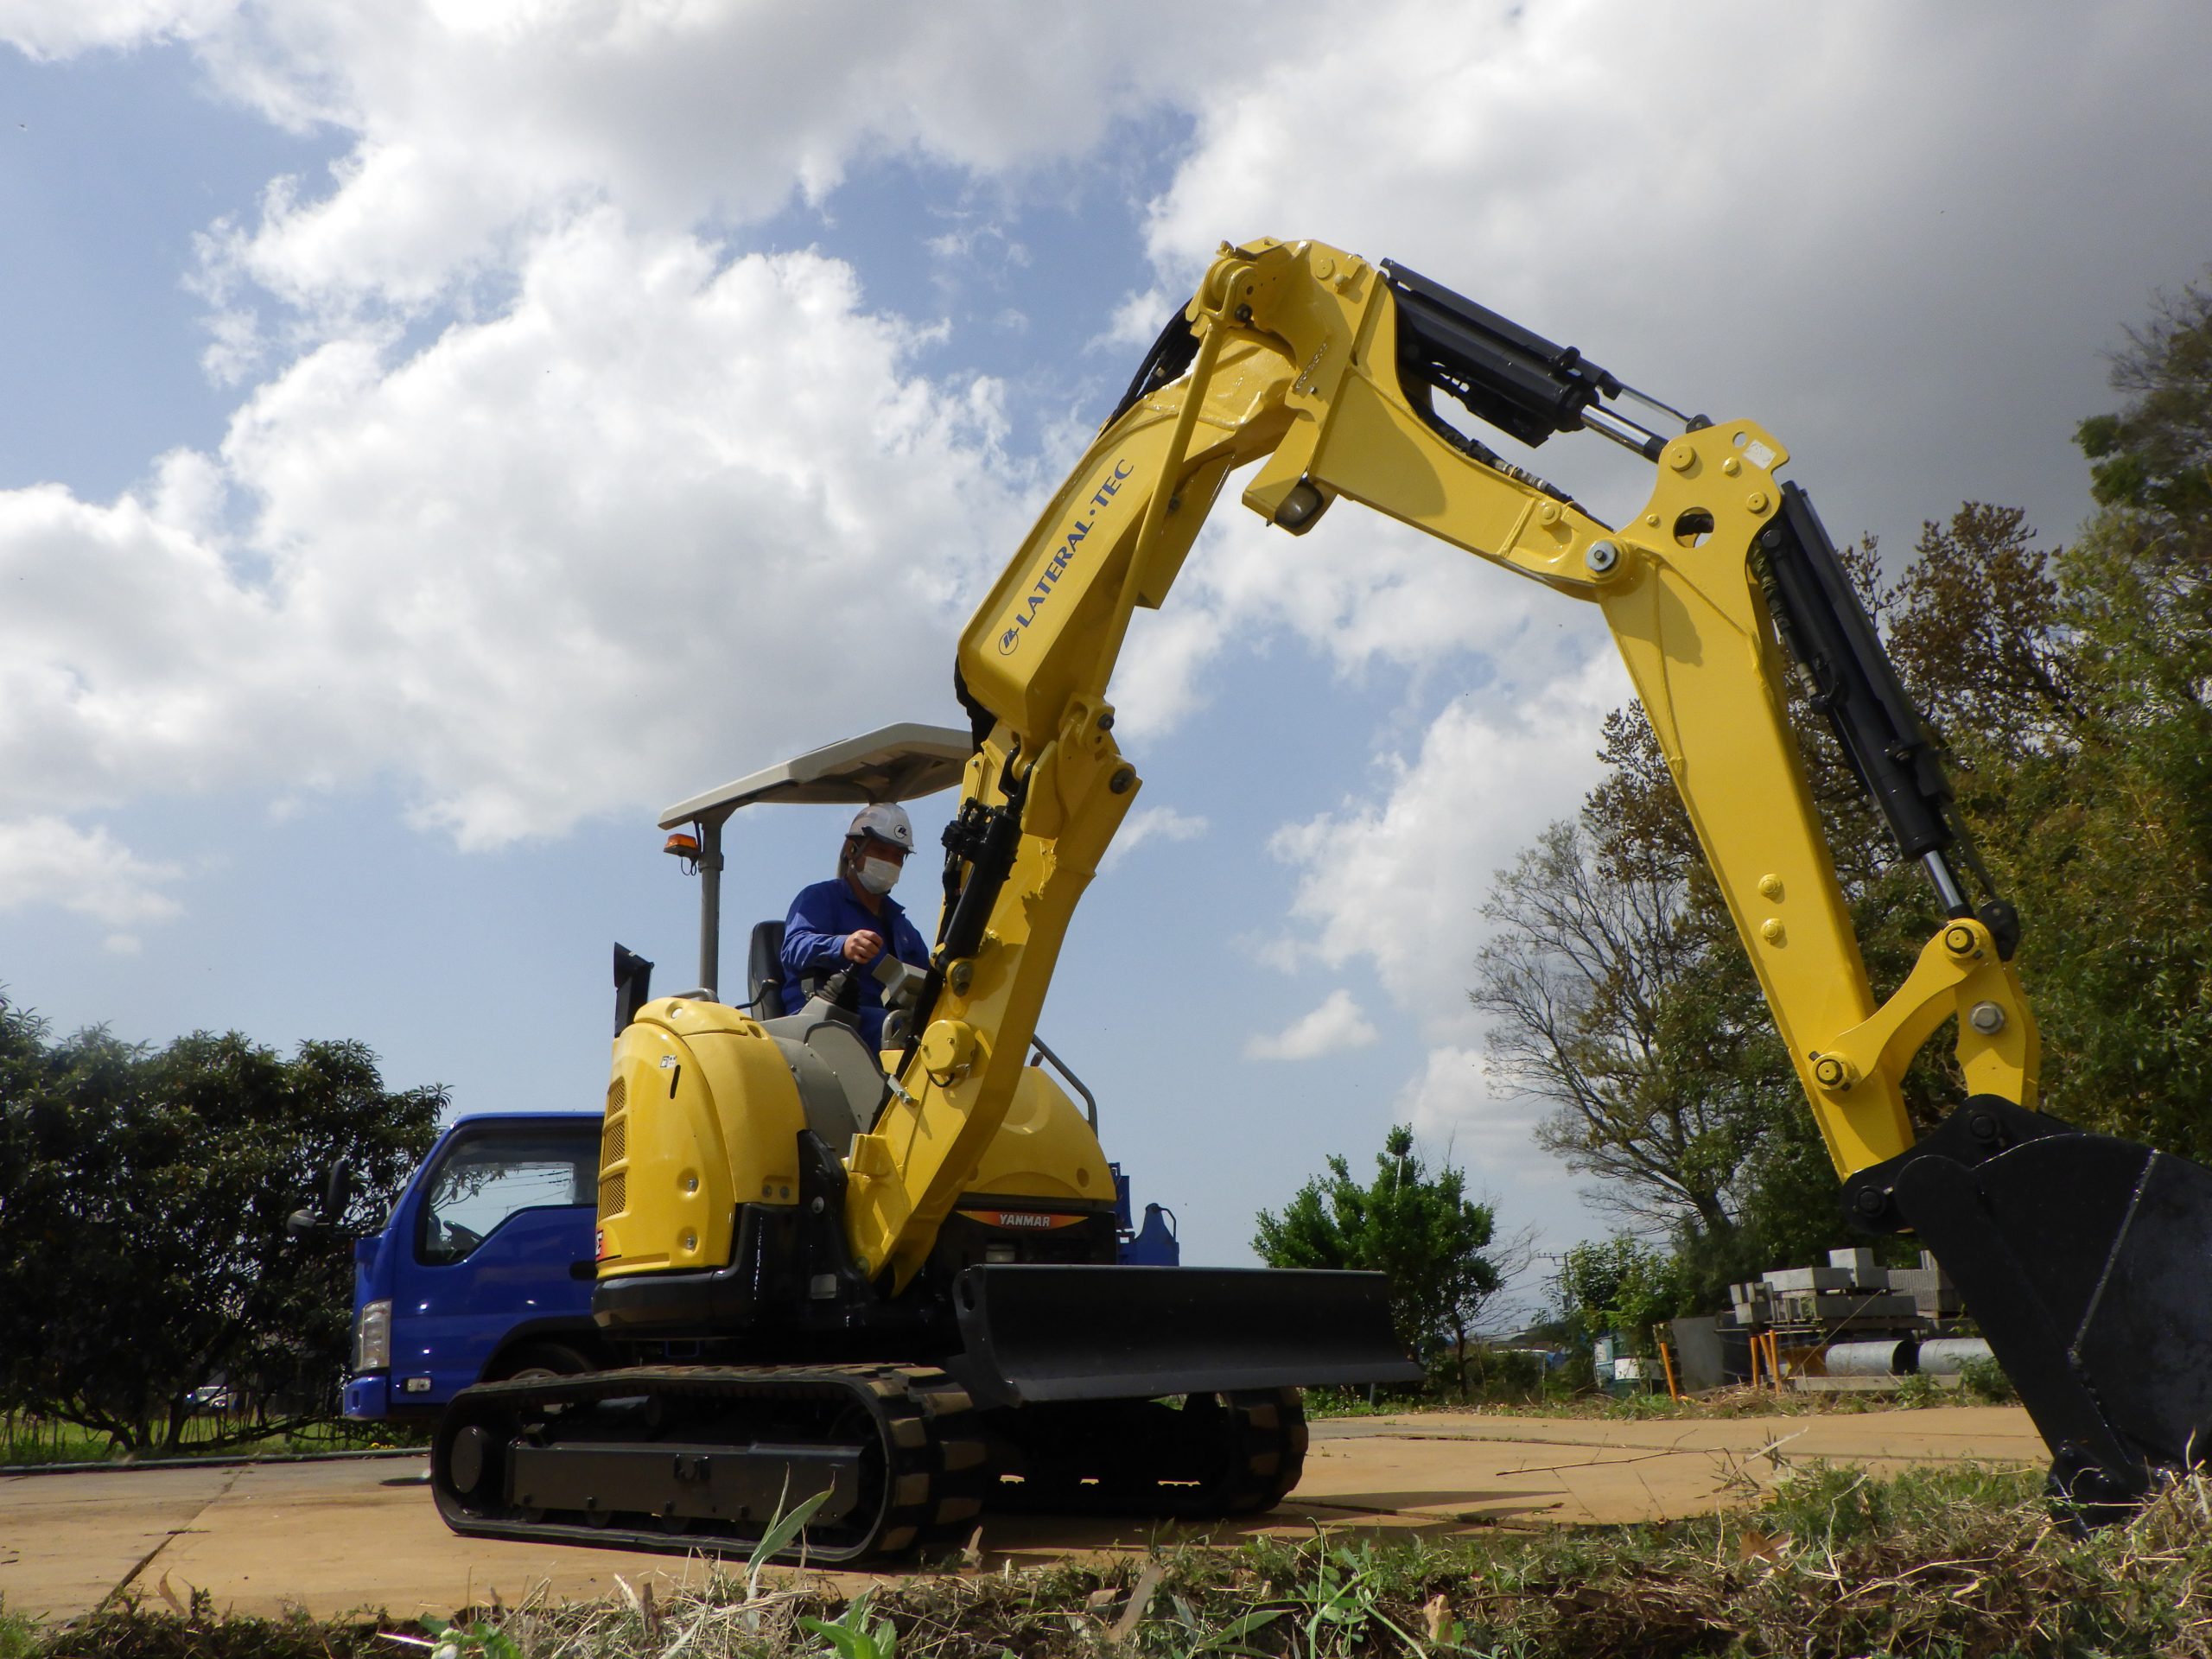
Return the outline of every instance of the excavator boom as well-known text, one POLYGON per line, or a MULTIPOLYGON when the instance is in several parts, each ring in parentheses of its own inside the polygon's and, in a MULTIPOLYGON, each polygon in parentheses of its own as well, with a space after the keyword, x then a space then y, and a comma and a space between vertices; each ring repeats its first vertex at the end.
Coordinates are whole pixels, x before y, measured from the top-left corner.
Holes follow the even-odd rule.
POLYGON ((2020 918, 1992 887, 1953 812, 1937 746, 1901 685, 1804 491, 1777 476, 1789 453, 1757 423, 1681 416, 1581 357, 1414 272, 1310 242, 1224 247, 962 634, 957 680, 979 741, 948 849, 944 923, 894 1101, 854 1168, 872 1171, 847 1219, 853 1249, 903 1282, 924 1258, 969 1158, 996 1130, 1073 905, 1141 785, 1114 742, 1108 683, 1135 608, 1161 604, 1230 474, 1256 461, 1243 505, 1296 535, 1344 497, 1599 608, 1621 652, 1862 1229, 1920 1231, 1959 1282, 2054 1449, 2057 1484, 2092 1507, 2138 1496, 2212 1434, 2212 1307, 2177 1262, 2212 1243, 2212 1174, 2037 1116, 2037 1029, 2012 963, 2020 918), (1906 856, 1923 865, 1946 917, 1904 983, 1881 1000, 1870 985, 1788 710, 1793 667, 1906 856), (1649 499, 1619 527, 1441 417, 1440 397, 1531 447, 1564 432, 1594 431, 1655 463, 1649 499), (1941 1130, 1916 1147, 1900 1083, 1920 1047, 1948 1026, 1968 1097, 1941 1130), (2104 1185, 2068 1205, 2044 1189, 2077 1155, 2104 1185), (1671 420, 1671 433, 1622 413, 1624 397, 1671 420))

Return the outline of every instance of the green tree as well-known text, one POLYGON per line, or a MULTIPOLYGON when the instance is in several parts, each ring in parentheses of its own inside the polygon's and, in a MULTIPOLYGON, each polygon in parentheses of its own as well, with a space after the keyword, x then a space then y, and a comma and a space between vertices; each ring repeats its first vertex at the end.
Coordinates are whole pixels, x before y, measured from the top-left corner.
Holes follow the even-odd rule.
POLYGON ((174 1449, 185 1433, 194 1391, 220 1379, 247 1409, 230 1439, 278 1431, 329 1414, 344 1357, 351 1299, 351 1255, 341 1240, 289 1241, 284 1220, 335 1159, 349 1160, 357 1180, 346 1224, 370 1229, 430 1142, 444 1096, 436 1088, 386 1091, 371 1052, 355 1042, 306 1042, 289 1060, 237 1034, 194 1033, 156 1052, 125 1045, 95 1029, 49 1046, 35 1019, 10 1008, 0 1014, 0 1389, 12 1403, 108 1433, 128 1450, 174 1449))
POLYGON ((1627 1333, 1642 1347, 1649 1348, 1652 1325, 1672 1315, 1681 1294, 1676 1258, 1629 1234, 1617 1234, 1604 1241, 1587 1242, 1571 1247, 1562 1258, 1555 1292, 1562 1314, 1593 1337, 1614 1331, 1627 1333))
POLYGON ((2120 410, 2082 423, 2078 439, 2090 460, 2100 512, 2057 563, 2060 612, 2074 655, 2078 693, 2069 754, 2023 796, 2018 848, 2008 848, 2031 925, 2022 963, 2043 1022, 2048 1105, 2077 1122, 2212 1161, 2212 1127, 2203 1106, 2212 1096, 2212 287, 2194 286, 2166 302, 2113 363, 2113 386, 2126 398, 2120 410))
POLYGON ((1370 1182, 1356 1182, 1344 1156, 1330 1155, 1325 1174, 1306 1182, 1278 1215, 1264 1211, 1258 1215, 1254 1249, 1270 1267, 1377 1271, 1389 1277, 1393 1324, 1402 1342, 1432 1365, 1450 1356, 1463 1394, 1469 1340, 1485 1303, 1501 1288, 1503 1274, 1491 1252, 1496 1222, 1491 1206, 1466 1197, 1465 1171, 1447 1163, 1432 1173, 1416 1149, 1410 1126, 1391 1128, 1370 1182))

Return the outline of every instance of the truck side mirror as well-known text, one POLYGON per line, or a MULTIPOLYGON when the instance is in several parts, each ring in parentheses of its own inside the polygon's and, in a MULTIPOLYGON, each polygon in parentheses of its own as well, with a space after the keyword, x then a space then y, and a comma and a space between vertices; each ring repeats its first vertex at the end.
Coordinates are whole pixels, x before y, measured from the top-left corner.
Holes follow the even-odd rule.
POLYGON ((303 1240, 337 1230, 352 1196, 352 1175, 349 1160, 340 1158, 330 1166, 318 1207, 303 1207, 292 1212, 286 1221, 286 1235, 295 1240, 303 1240))

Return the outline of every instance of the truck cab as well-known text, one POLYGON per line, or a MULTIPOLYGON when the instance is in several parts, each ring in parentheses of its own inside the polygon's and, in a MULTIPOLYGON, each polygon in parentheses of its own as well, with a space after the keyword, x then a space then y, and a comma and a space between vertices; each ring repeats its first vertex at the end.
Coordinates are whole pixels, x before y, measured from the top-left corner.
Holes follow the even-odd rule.
POLYGON ((357 1421, 431 1419, 457 1391, 478 1382, 533 1374, 567 1375, 605 1363, 590 1308, 601 1113, 584 1112, 464 1116, 445 1131, 400 1195, 382 1232, 357 1240, 351 1376, 344 1394, 344 1415, 357 1421))

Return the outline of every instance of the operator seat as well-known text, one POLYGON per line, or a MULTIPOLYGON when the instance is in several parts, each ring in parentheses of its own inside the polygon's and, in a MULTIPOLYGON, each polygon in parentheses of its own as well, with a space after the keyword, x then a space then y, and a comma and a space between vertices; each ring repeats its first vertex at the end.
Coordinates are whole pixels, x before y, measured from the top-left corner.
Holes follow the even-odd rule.
POLYGON ((786 925, 783 920, 766 920, 757 923, 751 931, 747 963, 749 1008, 755 1020, 776 1019, 785 1014, 780 955, 786 925))

